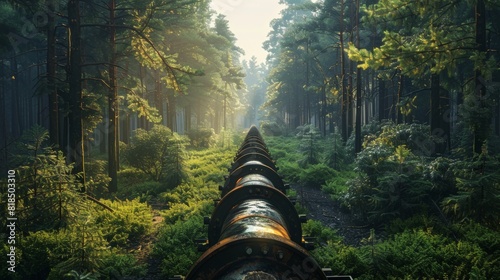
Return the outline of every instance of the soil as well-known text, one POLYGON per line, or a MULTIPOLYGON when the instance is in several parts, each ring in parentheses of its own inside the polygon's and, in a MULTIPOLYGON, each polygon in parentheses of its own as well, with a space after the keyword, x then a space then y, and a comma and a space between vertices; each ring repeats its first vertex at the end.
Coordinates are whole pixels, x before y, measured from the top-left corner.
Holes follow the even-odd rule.
POLYGON ((370 233, 370 228, 366 226, 360 225, 355 223, 352 215, 343 210, 339 202, 332 200, 329 195, 316 188, 314 188, 303 186, 292 185, 291 188, 297 191, 297 201, 308 210, 307 218, 310 219, 320 221, 325 226, 335 230, 342 237, 345 244, 352 246, 361 246, 361 240, 369 237, 370 233))

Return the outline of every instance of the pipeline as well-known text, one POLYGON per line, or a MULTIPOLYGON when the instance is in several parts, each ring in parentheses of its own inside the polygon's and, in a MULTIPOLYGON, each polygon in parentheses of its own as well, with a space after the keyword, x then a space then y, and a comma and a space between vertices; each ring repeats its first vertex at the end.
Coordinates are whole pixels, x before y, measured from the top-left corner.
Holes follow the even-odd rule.
POLYGON ((185 277, 179 276, 170 279, 205 280, 270 280, 287 279, 291 280, 308 279, 353 279, 349 276, 333 276, 330 269, 321 268, 308 252, 313 246, 309 239, 302 236, 302 225, 306 220, 305 215, 299 215, 290 199, 286 195, 287 186, 279 175, 278 170, 258 129, 252 126, 240 147, 229 170, 224 185, 220 187, 221 199, 215 202, 216 206, 210 218, 206 217, 205 222, 208 226, 208 239, 203 241, 199 248, 205 251, 185 277))

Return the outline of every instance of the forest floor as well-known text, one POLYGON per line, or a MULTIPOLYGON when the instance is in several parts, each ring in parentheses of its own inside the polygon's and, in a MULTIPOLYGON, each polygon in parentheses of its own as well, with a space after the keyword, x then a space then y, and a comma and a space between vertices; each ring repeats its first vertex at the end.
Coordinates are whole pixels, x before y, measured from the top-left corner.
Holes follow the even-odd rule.
POLYGON ((164 219, 160 214, 160 210, 166 209, 167 205, 163 203, 156 203, 154 202, 150 204, 153 210, 153 217, 152 221, 153 227, 153 231, 149 234, 142 240, 141 244, 136 244, 134 245, 138 262, 142 264, 147 264, 147 274, 143 277, 129 277, 124 280, 156 280, 165 279, 161 273, 161 260, 152 257, 151 253, 158 236, 160 227, 164 220, 164 219))
POLYGON ((369 227, 356 224, 352 215, 343 211, 340 203, 331 199, 329 195, 316 188, 293 185, 291 186, 297 193, 297 202, 307 209, 308 213, 307 215, 308 219, 320 221, 323 225, 337 231, 338 234, 343 238, 343 242, 347 245, 354 246, 360 246, 362 240, 368 238, 370 234, 370 229, 369 227))

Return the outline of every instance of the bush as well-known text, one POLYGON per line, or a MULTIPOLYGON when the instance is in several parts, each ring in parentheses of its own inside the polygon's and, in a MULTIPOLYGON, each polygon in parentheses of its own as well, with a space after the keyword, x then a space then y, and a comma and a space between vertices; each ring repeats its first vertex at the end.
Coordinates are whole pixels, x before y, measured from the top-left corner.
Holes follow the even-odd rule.
POLYGON ((184 221, 179 221, 170 225, 166 225, 160 229, 159 236, 152 253, 153 257, 162 261, 162 274, 167 278, 173 275, 185 275, 192 265, 198 258, 200 254, 197 250, 197 245, 195 242, 196 239, 206 236, 206 230, 203 225, 203 218, 197 214, 184 221))
POLYGON ((329 242, 339 242, 341 239, 337 234, 335 230, 333 230, 330 228, 323 226, 321 222, 312 220, 308 220, 307 223, 303 224, 302 229, 303 227, 303 234, 306 236, 310 236, 316 238, 316 243, 321 244, 325 244, 329 242))
POLYGON ((267 121, 261 123, 260 130, 262 133, 263 134, 267 136, 282 136, 284 133, 284 128, 275 122, 271 122, 267 121))
POLYGON ((101 271, 102 274, 106 275, 108 279, 123 279, 131 276, 142 277, 146 276, 147 272, 147 264, 138 264, 137 259, 132 255, 127 254, 113 253, 103 259, 102 264, 103 269, 101 271))
POLYGON ((154 181, 144 181, 136 184, 137 185, 132 185, 125 187, 119 189, 117 196, 121 199, 129 199, 140 198, 141 202, 148 202, 159 194, 168 190, 167 186, 163 183, 154 181))
POLYGON ((299 132, 297 135, 301 141, 299 146, 299 150, 303 157, 299 161, 300 167, 307 167, 308 165, 312 165, 320 163, 321 147, 318 143, 319 139, 318 139, 320 134, 318 129, 311 125, 307 125, 299 128, 299 132))
POLYGON ((348 182, 356 177, 358 175, 352 171, 344 171, 342 172, 336 172, 335 176, 329 179, 327 179, 324 185, 323 184, 321 190, 329 194, 330 194, 333 200, 341 201, 344 199, 348 192, 349 187, 348 182))
POLYGON ((73 271, 80 273, 89 273, 93 275, 98 275, 98 271, 102 268, 102 260, 110 254, 108 247, 109 244, 104 239, 101 232, 92 219, 91 214, 82 212, 76 216, 74 222, 64 229, 49 231, 42 231, 34 232, 22 239, 20 246, 22 252, 22 257, 19 262, 20 266, 20 273, 23 279, 67 279, 65 275, 73 271))
POLYGON ((200 128, 193 128, 189 130, 186 134, 188 137, 190 141, 190 145, 193 147, 198 148, 207 148, 212 147, 215 143, 215 133, 213 129, 211 128, 204 128, 198 127, 200 128))
MULTIPOLYGON (((45 145, 49 137, 46 129, 39 126, 35 126, 29 130, 25 131, 20 142, 16 143, 18 147, 12 169, 17 169, 16 184, 24 187, 16 189, 17 209, 20 226, 25 232, 46 229, 55 229, 64 227, 71 221, 74 212, 82 208, 84 197, 80 194, 83 188, 80 178, 81 174, 73 174, 73 164, 67 164, 63 153, 45 145)), ((3 216, 7 216, 5 207, 1 207, 0 212, 3 216)))
POLYGON ((298 183, 300 180, 300 174, 301 170, 299 167, 297 162, 290 162, 286 161, 288 162, 280 162, 279 166, 279 170, 278 173, 285 178, 283 179, 289 183, 298 183))
POLYGON ((99 225, 103 234, 103 236, 111 245, 123 247, 130 246, 131 243, 139 243, 143 237, 151 232, 152 228, 152 219, 153 217, 151 209, 146 203, 140 203, 138 198, 133 200, 117 201, 101 200, 102 203, 110 207, 115 212, 105 211, 99 211, 95 213, 95 223, 99 225))
POLYGON ((149 132, 142 129, 137 129, 129 144, 124 152, 125 159, 131 166, 136 168, 149 175, 152 180, 157 181, 163 181, 170 187, 176 187, 180 182, 186 178, 184 163, 184 144, 182 138, 171 132, 170 129, 160 125, 156 125, 149 132))
POLYGON ((108 185, 111 180, 111 178, 107 176, 107 161, 103 160, 92 160, 85 163, 86 181, 86 188, 87 192, 92 194, 95 196, 102 196, 108 192, 108 185))
POLYGON ((324 164, 317 164, 315 165, 311 165, 304 169, 300 170, 300 177, 299 181, 301 184, 309 186, 315 188, 320 188, 328 180, 336 176, 337 172, 333 169, 329 167, 324 164))
POLYGON ((434 143, 428 135, 428 126, 413 124, 403 124, 399 125, 387 124, 382 127, 381 135, 370 135, 365 138, 365 147, 357 156, 355 163, 355 169, 360 172, 359 177, 350 181, 345 203, 349 206, 351 210, 368 222, 375 224, 385 223, 391 219, 400 217, 404 218, 409 217, 417 213, 425 213, 428 208, 435 208, 432 201, 429 197, 432 192, 433 184, 423 175, 428 169, 428 165, 422 155, 430 154, 427 144, 434 143))
POLYGON ((223 176, 228 174, 228 169, 236 151, 231 150, 216 148, 206 150, 200 151, 192 151, 189 159, 185 162, 191 176, 199 179, 206 184, 214 183, 219 185, 224 181, 223 176))
POLYGON ((451 240, 441 235, 422 230, 415 229, 396 234, 386 241, 380 242, 373 238, 371 244, 356 248, 333 242, 328 242, 327 246, 315 249, 312 254, 319 264, 325 267, 329 267, 338 274, 346 274, 358 279, 493 279, 498 273, 498 266, 494 262, 499 258, 492 258, 477 245, 464 240, 458 241, 451 240))

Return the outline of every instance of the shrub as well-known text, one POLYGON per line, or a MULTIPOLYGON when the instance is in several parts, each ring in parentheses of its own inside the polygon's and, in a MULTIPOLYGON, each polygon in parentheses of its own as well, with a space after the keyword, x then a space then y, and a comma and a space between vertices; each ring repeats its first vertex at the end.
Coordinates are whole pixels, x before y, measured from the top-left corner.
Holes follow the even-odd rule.
POLYGON ((152 217, 153 219, 151 208, 145 203, 140 203, 138 198, 133 200, 117 201, 101 200, 102 203, 110 207, 115 212, 105 211, 97 211, 95 214, 95 223, 99 225, 103 234, 103 236, 111 245, 116 246, 125 247, 135 242, 140 242, 141 238, 150 233, 152 229, 152 217))
POLYGON ((204 128, 198 127, 200 128, 193 128, 191 129, 186 133, 190 141, 190 145, 193 147, 198 148, 207 148, 212 147, 215 143, 215 133, 213 129, 211 128, 204 128))
POLYGON ((92 220, 92 216, 87 213, 82 212, 76 216, 74 222, 64 229, 48 231, 39 231, 31 233, 22 239, 20 246, 22 253, 19 272, 23 279, 67 279, 65 275, 73 271, 80 273, 89 273, 93 275, 98 275, 98 271, 102 268, 102 259, 109 255, 108 243, 104 239, 100 230, 92 220))
POLYGON ((366 258, 371 264, 378 275, 383 275, 389 278, 397 278, 401 279, 410 277, 413 279, 467 279, 474 273, 480 273, 474 279, 492 279, 493 264, 486 261, 486 255, 477 245, 464 241, 455 242, 448 239, 443 236, 420 230, 414 230, 396 234, 391 240, 371 246, 365 246, 363 249, 366 258))
MULTIPOLYGON (((29 130, 25 131, 21 138, 21 142, 17 143, 18 149, 13 165, 17 168, 16 181, 21 187, 16 192, 19 220, 24 231, 35 231, 43 229, 54 229, 66 226, 70 221, 74 212, 80 210, 84 202, 81 193, 83 188, 80 178, 81 174, 73 174, 73 164, 68 165, 62 151, 56 151, 46 145, 49 136, 47 130, 39 126, 35 126, 29 130)), ((6 208, 2 207, 0 214, 5 215, 6 208)))
POLYGON ((262 133, 263 134, 267 136, 282 136, 284 133, 284 128, 275 122, 271 122, 267 121, 261 123, 260 130, 262 133))
POLYGON ((181 137, 171 132, 170 129, 160 125, 156 125, 149 132, 142 129, 136 130, 135 135, 132 137, 131 142, 124 151, 124 155, 127 161, 131 166, 136 168, 149 175, 152 180, 157 181, 164 181, 170 187, 176 187, 180 182, 186 178, 184 163, 184 143, 181 137))
POLYGON ((203 225, 203 218, 197 214, 184 221, 179 221, 170 225, 166 225, 160 229, 159 237, 154 246, 152 254, 154 258, 162 260, 162 274, 167 278, 173 275, 185 274, 200 255, 200 254, 197 250, 197 246, 195 240, 206 235, 206 230, 203 225))
POLYGON ((228 174, 228 169, 230 166, 232 158, 234 157, 235 151, 226 149, 213 148, 208 150, 198 151, 192 151, 189 159, 185 162, 191 176, 199 179, 206 184, 213 183, 220 184, 224 181, 223 176, 228 174))
POLYGON ((95 196, 102 196, 108 192, 108 185, 111 180, 111 178, 107 176, 107 161, 103 160, 92 160, 85 163, 86 181, 86 188, 87 192, 92 194, 95 196))
POLYGON ((322 225, 321 222, 313 220, 309 220, 302 226, 303 230, 303 234, 307 236, 310 236, 316 238, 316 243, 320 244, 324 244, 328 242, 338 242, 342 239, 337 235, 336 231, 322 225))
POLYGON ((306 167, 310 165, 318 164, 320 162, 321 148, 319 144, 318 146, 319 131, 317 128, 311 125, 306 126, 302 127, 297 135, 301 140, 299 147, 299 150, 302 155, 302 157, 299 162, 300 167, 306 167))
POLYGON ((344 199, 348 192, 349 187, 348 182, 356 177, 358 175, 352 171, 344 171, 342 172, 336 172, 334 176, 329 179, 327 179, 324 185, 323 184, 321 190, 331 195, 332 199, 339 201, 341 201, 344 199))
POLYGON ((328 180, 336 176, 337 172, 324 164, 317 164, 315 165, 311 165, 304 169, 300 170, 300 176, 299 181, 301 184, 309 186, 315 188, 320 188, 328 180))
POLYGON ((349 157, 346 148, 343 143, 342 137, 336 128, 335 131, 331 137, 327 138, 327 146, 325 159, 325 163, 330 167, 336 170, 344 169, 345 166, 348 162, 352 162, 352 157, 349 157))
POLYGON ((483 152, 479 155, 474 156, 471 160, 456 161, 453 165, 452 169, 455 176, 457 192, 452 194, 444 199, 441 204, 445 213, 458 220, 466 218, 471 218, 484 224, 496 229, 500 229, 500 163, 499 158, 489 155, 487 149, 483 145, 483 152))
POLYGON ((122 279, 133 276, 138 277, 142 277, 146 276, 147 272, 147 264, 138 264, 137 259, 133 255, 120 253, 113 253, 106 257, 102 261, 102 267, 101 273, 109 277, 105 278, 112 279, 122 279))
POLYGON ((374 224, 384 223, 394 218, 411 216, 416 213, 425 213, 429 207, 435 208, 429 196, 432 192, 433 184, 422 174, 429 169, 424 156, 432 153, 428 145, 435 142, 428 135, 428 126, 413 124, 404 124, 398 125, 384 124, 380 135, 370 135, 365 138, 365 147, 358 155, 355 162, 355 169, 361 172, 358 177, 350 181, 350 185, 345 202, 355 214, 374 224))
POLYGON ((300 180, 300 174, 301 170, 299 167, 297 162, 290 162, 286 161, 288 162, 280 162, 279 167, 279 171, 278 171, 281 176, 283 176, 284 180, 288 182, 289 183, 298 183, 300 180))
POLYGON ((153 181, 144 181, 138 183, 134 185, 130 185, 122 188, 118 191, 117 197, 121 199, 129 199, 140 198, 141 202, 148 202, 159 194, 166 191, 168 188, 164 183, 153 181))

